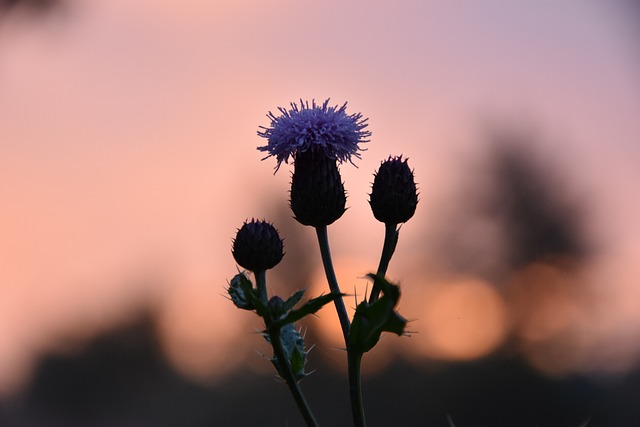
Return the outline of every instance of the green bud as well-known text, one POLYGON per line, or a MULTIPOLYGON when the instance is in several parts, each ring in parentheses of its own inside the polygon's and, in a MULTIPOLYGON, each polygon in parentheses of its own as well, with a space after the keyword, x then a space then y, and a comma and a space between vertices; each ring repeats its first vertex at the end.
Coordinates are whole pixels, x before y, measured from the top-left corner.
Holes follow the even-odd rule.
MULTIPOLYGON (((289 361, 293 374, 298 381, 307 375, 304 370, 304 367, 306 363, 306 353, 304 349, 304 341, 299 331, 295 329, 294 323, 290 323, 281 328, 280 334, 284 352, 289 361)), ((277 360, 274 359, 274 364, 278 369, 277 360)))
POLYGON ((227 289, 229 296, 236 307, 240 309, 247 310, 254 310, 255 308, 251 303, 247 297, 244 290, 242 288, 242 282, 250 280, 243 273, 239 273, 232 278, 227 289))

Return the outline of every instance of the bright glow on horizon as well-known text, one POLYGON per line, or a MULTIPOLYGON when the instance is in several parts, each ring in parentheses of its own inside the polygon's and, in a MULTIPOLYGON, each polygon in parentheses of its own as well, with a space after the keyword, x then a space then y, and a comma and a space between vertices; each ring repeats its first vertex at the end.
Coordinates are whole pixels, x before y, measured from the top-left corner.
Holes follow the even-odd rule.
POLYGON ((416 343, 426 355, 447 360, 470 360, 486 355, 499 346, 504 338, 507 331, 505 304, 500 295, 491 285, 475 279, 461 279, 441 284, 432 296, 426 300, 424 312, 413 327, 421 331, 416 343))

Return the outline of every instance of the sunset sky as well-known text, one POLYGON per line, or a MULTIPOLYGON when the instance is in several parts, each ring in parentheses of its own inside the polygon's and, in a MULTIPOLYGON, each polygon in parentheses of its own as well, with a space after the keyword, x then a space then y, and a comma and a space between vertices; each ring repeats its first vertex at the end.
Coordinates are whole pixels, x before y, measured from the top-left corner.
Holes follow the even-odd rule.
MULTIPOLYGON (((247 217, 285 217, 290 169, 286 164, 274 175, 275 159, 260 160, 258 126, 269 124, 266 114, 299 99, 348 103, 348 110, 368 117, 372 138, 361 161, 340 168, 349 196, 347 214, 329 230, 338 271, 348 288, 367 286, 359 277, 375 268, 384 230, 371 216, 367 202, 373 172, 386 156, 404 154, 414 169, 422 197, 415 218, 403 226, 398 251, 388 274, 403 283, 402 311, 422 333, 411 338, 412 357, 472 358, 496 347, 508 329, 507 308, 494 287, 478 278, 460 277, 437 264, 436 247, 424 239, 437 234, 437 221, 451 206, 452 197, 487 152, 486 132, 494 126, 522 127, 540 135, 532 152, 552 165, 561 178, 564 191, 585 206, 589 237, 597 248, 584 274, 584 286, 602 298, 591 319, 575 301, 568 321, 582 334, 581 349, 590 358, 577 369, 628 369, 640 362, 640 344, 607 354, 597 353, 602 343, 622 343, 640 335, 640 167, 640 68, 638 12, 623 1, 522 1, 492 0, 476 2, 378 1, 262 1, 68 0, 45 16, 30 17, 20 11, 0 18, 0 394, 9 394, 25 386, 40 355, 77 350, 86 339, 146 308, 158 313, 160 333, 170 360, 182 371, 194 376, 218 374, 224 346, 240 337, 252 341, 255 322, 220 295, 237 270, 230 252, 231 237, 247 217), (462 348, 454 337, 465 330, 442 328, 451 307, 459 307, 469 324, 486 323, 476 342, 462 348), (433 271, 425 273, 423 259, 433 259, 433 271)), ((311 243, 310 255, 317 256, 311 229, 275 223, 277 227, 302 233, 311 243)), ((563 280, 560 273, 536 265, 527 272, 563 280)), ((252 351, 256 342, 246 343, 247 359, 260 366, 252 351)), ((314 293, 323 292, 321 280, 311 285, 314 293)))

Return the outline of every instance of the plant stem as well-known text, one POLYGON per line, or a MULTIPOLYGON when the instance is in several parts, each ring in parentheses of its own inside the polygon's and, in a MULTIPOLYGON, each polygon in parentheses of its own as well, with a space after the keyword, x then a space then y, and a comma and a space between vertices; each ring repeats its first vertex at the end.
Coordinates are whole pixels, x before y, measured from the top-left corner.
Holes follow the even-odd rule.
POLYGON ((348 372, 350 391, 352 413, 354 426, 359 427, 366 427, 366 422, 362 398, 361 381, 361 363, 363 354, 355 351, 348 351, 348 372))
POLYGON ((272 326, 267 328, 271 344, 274 350, 274 355, 279 367, 279 372, 288 386, 292 395, 307 425, 311 427, 317 427, 318 424, 306 400, 292 371, 290 363, 283 349, 280 334, 280 327, 274 327, 272 326))
MULTIPOLYGON (((393 223, 385 223, 385 235, 381 257, 376 275, 384 277, 388 268, 389 263, 395 250, 397 244, 398 236, 397 224, 393 223)), ((374 285, 369 299, 369 304, 374 302, 379 298, 380 289, 374 285)))
MULTIPOLYGON (((341 292, 336 277, 332 261, 328 239, 327 228, 326 226, 317 226, 316 230, 324 268, 331 293, 341 294, 341 292)), ((335 305, 342 329, 345 345, 347 345, 350 326, 350 322, 344 303, 343 298, 339 297, 334 300, 335 305)))
MULTIPOLYGON (((343 298, 340 297, 334 300, 341 326, 347 351, 349 387, 351 404, 354 426, 359 427, 365 427, 366 425, 362 399, 360 366, 361 367, 362 354, 355 352, 350 348, 349 341, 350 321, 344 303, 343 298)), ((336 277, 331 257, 326 226, 318 226, 316 230, 326 276, 331 292, 340 294, 341 292, 336 277)))
MULTIPOLYGON (((280 332, 281 327, 272 325, 270 320, 265 318, 265 321, 270 341, 274 351, 274 356, 277 361, 278 371, 287 384, 302 415, 308 426, 317 427, 318 425, 293 373, 288 359, 284 352, 281 340, 280 332)), ((266 305, 268 298, 266 280, 266 270, 259 270, 254 272, 259 297, 266 305)))
POLYGON ((256 286, 258 291, 258 295, 261 301, 262 301, 266 304, 268 301, 267 289, 266 284, 266 270, 259 270, 254 272, 256 282, 256 286))

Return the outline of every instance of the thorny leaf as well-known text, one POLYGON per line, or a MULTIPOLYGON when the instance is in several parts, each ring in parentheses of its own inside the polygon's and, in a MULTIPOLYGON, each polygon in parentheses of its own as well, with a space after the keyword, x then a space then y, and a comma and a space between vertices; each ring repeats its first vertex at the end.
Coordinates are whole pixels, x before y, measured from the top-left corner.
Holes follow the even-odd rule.
POLYGON ((309 300, 301 307, 295 310, 291 310, 287 315, 278 322, 280 325, 284 325, 295 322, 310 314, 314 314, 318 311, 325 305, 344 295, 343 294, 337 293, 329 293, 309 300))
POLYGON ((400 298, 400 287, 389 282, 383 277, 372 274, 367 275, 374 280, 375 286, 382 290, 383 296, 371 304, 364 300, 357 306, 351 326, 348 341, 349 347, 354 351, 365 353, 372 349, 376 345, 380 338, 382 332, 391 332, 399 335, 403 335, 407 321, 399 314, 394 310, 400 298))

